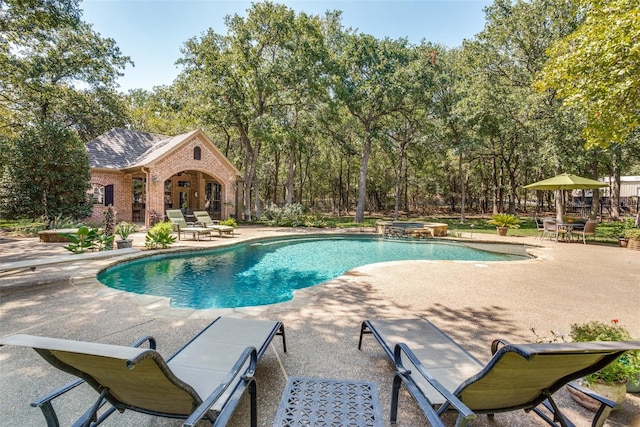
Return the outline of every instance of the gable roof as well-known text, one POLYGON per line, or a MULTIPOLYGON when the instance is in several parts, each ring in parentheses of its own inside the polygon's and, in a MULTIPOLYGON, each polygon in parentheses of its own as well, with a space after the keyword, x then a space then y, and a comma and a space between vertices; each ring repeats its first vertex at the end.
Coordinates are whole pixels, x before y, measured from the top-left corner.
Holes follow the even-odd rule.
POLYGON ((170 136, 141 132, 118 128, 114 128, 86 144, 91 167, 95 168, 120 170, 141 167, 153 162, 166 155, 197 133, 201 133, 202 137, 228 166, 239 176, 240 173, 201 130, 196 130, 175 136, 170 136))

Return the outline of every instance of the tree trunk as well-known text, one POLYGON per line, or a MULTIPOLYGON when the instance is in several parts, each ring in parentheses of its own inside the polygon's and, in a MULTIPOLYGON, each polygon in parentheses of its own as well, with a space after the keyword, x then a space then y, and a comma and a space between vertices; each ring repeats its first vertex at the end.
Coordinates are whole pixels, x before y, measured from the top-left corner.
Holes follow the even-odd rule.
POLYGON ((285 204, 292 204, 293 202, 294 180, 296 168, 295 142, 293 138, 290 141, 290 150, 288 171, 285 194, 285 204))
MULTIPOLYGON (((278 196, 279 190, 279 186, 280 182, 279 179, 279 175, 281 159, 281 154, 280 150, 276 149, 274 157, 273 179, 272 186, 271 203, 275 205, 279 204, 278 196)), ((265 200, 269 200, 269 194, 265 194, 265 200)))
MULTIPOLYGON (((593 220, 597 219, 600 209, 600 189, 592 189, 592 198, 591 209, 589 215, 589 219, 593 220)), ((597 179, 598 173, 598 165, 597 160, 594 160, 591 166, 591 176, 593 179, 597 179)))
POLYGON ((611 219, 615 221, 620 221, 620 198, 621 180, 621 176, 620 168, 616 156, 614 156, 613 163, 613 174, 610 191, 611 201, 611 219))
POLYGON ((393 219, 397 221, 399 214, 399 209, 402 187, 402 177, 403 165, 405 146, 407 144, 401 143, 399 147, 400 149, 397 163, 396 174, 396 190, 395 199, 394 214, 393 219))
POLYGON ((556 190, 554 193, 555 197, 556 211, 556 220, 559 224, 563 222, 563 217, 565 213, 564 192, 563 190, 556 190))
POLYGON ((459 169, 460 184, 461 198, 461 217, 460 221, 463 225, 465 222, 465 216, 466 194, 465 177, 463 169, 463 155, 462 150, 459 155, 459 161, 458 165, 459 169))
POLYGON ((355 223, 361 223, 364 221, 364 213, 366 202, 366 183, 369 157, 371 148, 371 138, 369 130, 365 129, 366 134, 364 144, 364 150, 362 156, 358 185, 358 200, 356 208, 355 223))

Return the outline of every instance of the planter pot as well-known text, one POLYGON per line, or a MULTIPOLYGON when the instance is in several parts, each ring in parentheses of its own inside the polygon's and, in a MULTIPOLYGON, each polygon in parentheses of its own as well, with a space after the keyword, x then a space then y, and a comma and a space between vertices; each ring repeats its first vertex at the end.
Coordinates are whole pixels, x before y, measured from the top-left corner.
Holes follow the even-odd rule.
POLYGON ((120 240, 116 241, 117 249, 132 248, 132 246, 133 240, 129 239, 130 240, 120 240))
MULTIPOLYGON (((617 403, 613 410, 618 409, 626 399, 626 383, 610 384, 595 382, 588 385, 581 383, 581 385, 590 389, 596 393, 601 395, 617 403)), ((566 386, 572 398, 582 406, 594 412, 598 410, 600 406, 600 403, 590 397, 579 391, 566 386)))
POLYGON ((508 228, 506 227, 497 227, 497 229, 498 235, 502 236, 506 236, 508 228))
POLYGON ((619 245, 624 248, 628 246, 628 239, 621 237, 619 239, 619 245))
POLYGON ((640 393, 640 376, 636 377, 636 382, 632 381, 627 382, 626 388, 628 393, 640 393))
POLYGON ((640 239, 638 239, 632 238, 628 240, 627 249, 636 250, 640 250, 640 239))

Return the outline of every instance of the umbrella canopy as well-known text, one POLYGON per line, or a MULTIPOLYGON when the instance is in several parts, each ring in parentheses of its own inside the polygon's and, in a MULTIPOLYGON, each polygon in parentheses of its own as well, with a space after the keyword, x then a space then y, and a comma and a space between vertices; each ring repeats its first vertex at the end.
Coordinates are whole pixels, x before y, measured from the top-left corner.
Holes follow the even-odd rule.
POLYGON ((565 173, 524 186, 523 188, 534 190, 562 190, 585 189, 594 189, 606 187, 610 187, 607 183, 586 178, 570 174, 565 173))

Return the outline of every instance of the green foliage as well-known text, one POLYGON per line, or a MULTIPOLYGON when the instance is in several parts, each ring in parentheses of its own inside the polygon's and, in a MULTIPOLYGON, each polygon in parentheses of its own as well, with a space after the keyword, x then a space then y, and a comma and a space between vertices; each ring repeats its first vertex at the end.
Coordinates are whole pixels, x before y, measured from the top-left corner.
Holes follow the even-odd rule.
POLYGON ((304 217, 304 207, 300 204, 288 204, 280 208, 278 205, 272 205, 268 208, 264 210, 261 220, 263 222, 267 225, 274 226, 300 226, 304 224, 303 215, 304 217))
POLYGON ((628 137, 639 126, 638 111, 640 107, 640 81, 637 77, 640 73, 640 14, 637 0, 581 0, 576 2, 580 7, 574 11, 579 16, 585 17, 578 29, 556 43, 549 51, 550 59, 545 66, 537 86, 540 90, 555 89, 567 106, 578 108, 587 120, 583 133, 588 145, 607 147, 613 142, 624 143, 628 137))
POLYGON ((0 102, 0 107, 10 113, 0 115, 0 128, 24 127, 35 121, 56 120, 66 124, 86 141, 113 127, 126 125, 126 106, 115 90, 116 79, 123 68, 131 61, 121 54, 114 40, 102 37, 91 29, 90 25, 80 21, 60 20, 58 28, 35 27, 42 37, 21 37, 11 40, 12 49, 0 52, 3 77, 0 81, 0 88, 5 95, 0 102), (86 86, 82 90, 77 86, 86 86))
POLYGON ((627 238, 632 239, 636 239, 640 240, 640 228, 630 228, 625 230, 624 235, 627 238))
POLYGON ((34 222, 30 220, 20 219, 22 220, 0 220, 0 229, 4 231, 8 231, 15 235, 22 236, 37 236, 38 232, 43 230, 46 228, 46 224, 43 222, 34 222))
POLYGON ((42 217, 50 226, 56 217, 69 216, 75 218, 83 218, 89 215, 92 207, 86 193, 89 187, 89 161, 84 145, 72 131, 58 123, 49 121, 43 121, 25 129, 11 146, 3 179, 0 183, 0 211, 4 217, 11 218, 25 217, 30 218, 42 217))
POLYGON ((220 225, 233 226, 231 227, 237 228, 238 226, 236 220, 233 218, 228 218, 228 219, 220 221, 220 225))
MULTIPOLYGON (((640 376, 640 351, 631 351, 624 354, 614 362, 596 373, 586 376, 584 380, 588 383, 599 381, 611 384, 632 380, 636 382, 639 374, 640 376)), ((618 324, 618 320, 614 319, 611 324, 606 324, 598 321, 594 321, 583 324, 572 324, 570 336, 574 342, 605 341, 626 341, 633 340, 626 328, 618 324)))
POLYGON ((90 228, 85 226, 81 226, 76 233, 67 233, 61 234, 72 241, 66 246, 64 248, 76 254, 84 253, 89 250, 96 250, 101 251, 113 249, 113 236, 108 236, 100 231, 96 228, 90 228))
POLYGON ((505 227, 508 228, 519 228, 521 220, 512 214, 500 213, 492 216, 492 219, 487 222, 501 228, 505 227))
MULTIPOLYGON (((264 211, 261 222, 269 226, 303 227, 322 228, 330 226, 335 226, 335 222, 327 221, 324 217, 305 213, 305 208, 299 204, 288 204, 280 208, 274 204, 264 211)), ((362 227, 362 224, 357 225, 362 227)))
POLYGON ((103 232, 98 232, 95 238, 93 248, 95 250, 100 251, 113 250, 114 235, 108 235, 103 232))
POLYGON ((128 240, 128 236, 138 230, 138 225, 129 222, 123 221, 118 223, 115 229, 115 234, 119 236, 121 240, 128 240))
MULTIPOLYGON (((52 229, 76 228, 78 228, 84 225, 82 222, 77 219, 68 216, 58 215, 51 221, 50 225, 52 229)), ((45 221, 47 218, 41 218, 41 221, 45 221)))
POLYGON ((166 249, 173 243, 176 241, 176 237, 172 235, 174 225, 169 222, 161 222, 156 224, 150 229, 147 232, 145 239, 145 247, 149 249, 166 249))

